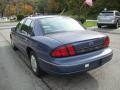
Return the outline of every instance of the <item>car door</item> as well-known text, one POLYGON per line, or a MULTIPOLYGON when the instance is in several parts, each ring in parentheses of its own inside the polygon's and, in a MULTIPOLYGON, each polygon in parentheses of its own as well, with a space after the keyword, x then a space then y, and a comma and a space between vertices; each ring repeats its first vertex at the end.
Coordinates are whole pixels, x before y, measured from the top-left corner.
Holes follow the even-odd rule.
POLYGON ((118 12, 119 24, 120 26, 120 12, 118 12))
POLYGON ((15 43, 15 45, 18 47, 16 48, 20 48, 20 43, 19 45, 20 41, 19 37, 20 35, 19 34, 21 30, 21 28, 26 19, 24 19, 18 23, 16 27, 16 28, 13 39, 14 39, 15 43))
POLYGON ((29 43, 30 39, 29 41, 30 35, 30 34, 32 30, 30 27, 30 26, 32 22, 32 21, 33 20, 27 19, 23 24, 19 33, 19 42, 20 50, 24 53, 26 53, 26 47, 29 45, 30 41, 29 43))
POLYGON ((120 26, 120 12, 116 12, 116 14, 115 14, 118 22, 120 26))

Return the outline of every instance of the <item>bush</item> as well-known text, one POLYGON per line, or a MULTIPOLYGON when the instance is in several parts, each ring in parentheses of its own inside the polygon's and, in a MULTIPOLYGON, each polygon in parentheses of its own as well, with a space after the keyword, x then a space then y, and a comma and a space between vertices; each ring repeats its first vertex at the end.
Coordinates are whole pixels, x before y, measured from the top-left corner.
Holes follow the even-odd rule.
POLYGON ((20 14, 18 15, 17 16, 17 20, 19 21, 23 19, 24 17, 24 15, 20 14))
POLYGON ((73 15, 69 17, 76 19, 77 20, 79 20, 79 16, 77 15, 73 15))
POLYGON ((84 16, 80 16, 80 18, 78 15, 75 15, 71 16, 71 17, 79 21, 83 24, 86 20, 84 16))
POLYGON ((81 16, 79 20, 80 20, 82 24, 85 22, 86 22, 86 18, 83 16, 81 16))

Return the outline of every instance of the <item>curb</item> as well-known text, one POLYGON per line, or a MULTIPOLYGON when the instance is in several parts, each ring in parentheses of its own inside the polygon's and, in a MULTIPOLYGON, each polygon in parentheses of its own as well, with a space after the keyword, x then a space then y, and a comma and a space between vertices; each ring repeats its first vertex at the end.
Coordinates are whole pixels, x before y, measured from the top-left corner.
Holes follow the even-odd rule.
POLYGON ((120 34, 120 28, 118 32, 112 31, 108 31, 103 29, 99 30, 98 29, 96 26, 94 27, 86 28, 89 30, 100 32, 105 33, 116 34, 120 34))

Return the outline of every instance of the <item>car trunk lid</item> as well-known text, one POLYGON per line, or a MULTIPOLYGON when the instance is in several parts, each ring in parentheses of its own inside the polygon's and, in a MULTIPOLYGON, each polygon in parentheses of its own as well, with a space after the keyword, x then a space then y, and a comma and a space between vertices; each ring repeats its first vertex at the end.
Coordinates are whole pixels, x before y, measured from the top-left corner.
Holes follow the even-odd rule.
POLYGON ((76 54, 82 54, 94 51, 99 50, 105 47, 103 45, 104 41, 104 37, 107 37, 103 34, 101 34, 97 32, 89 31, 80 31, 76 32, 66 32, 62 33, 50 34, 46 36, 49 37, 59 41, 60 42, 64 45, 70 45, 70 44, 74 46, 75 48, 76 54))
POLYGON ((106 36, 97 32, 91 31, 86 30, 88 31, 84 30, 86 31, 80 31, 68 32, 64 32, 51 34, 47 34, 46 36, 56 40, 62 43, 62 44, 66 44, 71 43, 80 42, 84 41, 89 40, 100 38, 102 38, 106 36))

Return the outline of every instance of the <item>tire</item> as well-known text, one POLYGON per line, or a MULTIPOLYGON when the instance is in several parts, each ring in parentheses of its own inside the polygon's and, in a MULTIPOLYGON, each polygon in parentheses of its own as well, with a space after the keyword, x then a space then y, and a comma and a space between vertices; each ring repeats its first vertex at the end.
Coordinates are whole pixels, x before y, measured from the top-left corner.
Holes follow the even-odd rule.
POLYGON ((32 51, 30 53, 30 63, 32 72, 38 77, 45 75, 45 73, 40 67, 40 65, 37 58, 36 54, 32 51))
POLYGON ((14 51, 15 49, 15 51, 18 50, 13 41, 11 37, 11 45, 14 51))
POLYGON ((101 25, 97 25, 99 29, 100 27, 101 29, 101 25))
POLYGON ((115 25, 115 29, 118 29, 119 27, 119 25, 118 21, 115 25))

